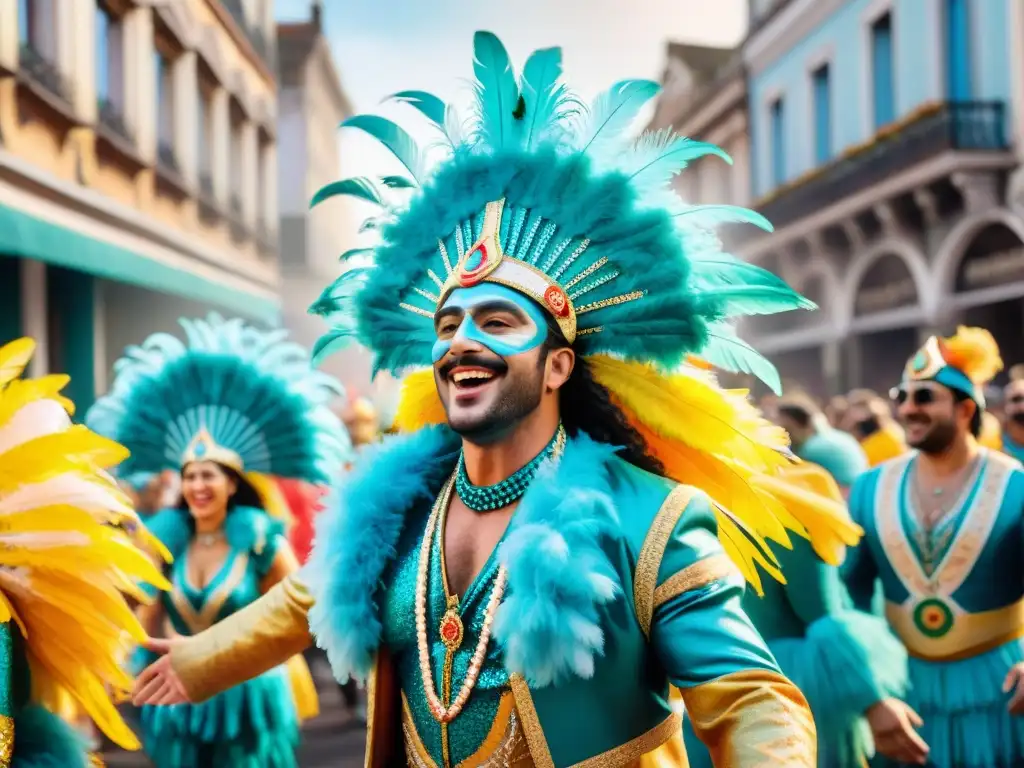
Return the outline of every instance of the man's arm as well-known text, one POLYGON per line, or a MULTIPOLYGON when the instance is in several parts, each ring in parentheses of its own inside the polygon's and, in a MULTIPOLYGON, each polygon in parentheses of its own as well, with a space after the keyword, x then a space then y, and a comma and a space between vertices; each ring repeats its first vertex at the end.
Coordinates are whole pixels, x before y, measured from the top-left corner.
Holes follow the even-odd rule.
POLYGON ((259 599, 205 631, 175 644, 170 652, 170 664, 193 702, 199 702, 257 676, 285 662, 311 645, 307 614, 313 602, 296 573, 284 578, 259 599))
POLYGON ((715 767, 742 768, 767 764, 803 768, 816 767, 816 730, 804 695, 781 673, 766 645, 740 606, 744 581, 718 541, 714 516, 708 499, 680 487, 668 498, 648 534, 638 559, 634 595, 639 620, 675 687, 679 688, 694 731, 709 749, 715 767))

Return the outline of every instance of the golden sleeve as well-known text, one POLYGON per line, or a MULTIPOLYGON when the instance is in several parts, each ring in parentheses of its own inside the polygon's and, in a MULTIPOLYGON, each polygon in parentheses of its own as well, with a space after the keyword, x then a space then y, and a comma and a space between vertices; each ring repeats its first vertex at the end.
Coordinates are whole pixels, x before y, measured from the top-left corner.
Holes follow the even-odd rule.
POLYGON ((782 674, 769 650, 742 608, 743 579, 718 541, 713 512, 703 496, 685 496, 681 490, 674 499, 671 495, 648 535, 640 555, 634 592, 639 619, 673 686, 679 689, 696 736, 708 747, 715 768, 816 768, 817 737, 813 718, 803 694, 782 674))
POLYGON ((293 656, 302 652, 312 644, 307 615, 313 601, 305 587, 296 575, 292 574, 281 581, 253 603, 206 630, 179 643, 171 652, 171 663, 193 702, 202 701, 286 662, 293 656))

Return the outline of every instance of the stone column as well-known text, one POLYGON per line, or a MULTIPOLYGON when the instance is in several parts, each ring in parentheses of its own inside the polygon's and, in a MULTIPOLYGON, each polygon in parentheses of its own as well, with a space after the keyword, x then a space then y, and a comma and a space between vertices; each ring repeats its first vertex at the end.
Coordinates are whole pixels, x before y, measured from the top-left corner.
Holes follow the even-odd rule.
POLYGON ((259 196, 260 162, 257 129, 254 123, 246 119, 242 126, 241 133, 241 150, 242 166, 241 170, 242 196, 242 209, 243 221, 248 225, 254 228, 257 223, 260 204, 259 196))
POLYGON ((47 276, 45 263, 31 259, 22 259, 20 275, 21 285, 21 327, 23 335, 32 337, 36 342, 36 350, 28 369, 28 376, 35 377, 46 375, 49 371, 48 359, 47 296, 47 276))
POLYGON ((137 148, 142 158, 150 162, 155 161, 157 143, 156 120, 156 86, 155 47, 152 9, 146 5, 131 8, 124 18, 125 119, 134 134, 137 148))
POLYGON ((231 132, 229 108, 229 95, 223 85, 218 85, 213 95, 211 107, 212 119, 211 158, 211 169, 215 197, 226 211, 230 196, 230 142, 231 132))
POLYGON ((88 123, 94 123, 98 116, 96 77, 97 68, 95 3, 91 0, 44 0, 40 7, 47 6, 56 31, 57 63, 71 89, 70 97, 76 113, 80 119, 88 123), (58 3, 62 12, 54 13, 58 3))
POLYGON ((19 57, 19 36, 20 22, 18 15, 20 9, 17 0, 0 0, 0 68, 16 69, 19 57))
POLYGON ((198 186, 198 104, 199 94, 197 53, 192 50, 187 50, 174 61, 172 77, 173 81, 174 137, 174 148, 177 161, 183 178, 195 190, 198 186))
POLYGON ((277 146, 271 142, 263 145, 260 151, 261 171, 261 176, 263 187, 260 191, 260 208, 257 214, 257 220, 263 223, 268 233, 275 236, 279 229, 278 215, 277 178, 277 146))

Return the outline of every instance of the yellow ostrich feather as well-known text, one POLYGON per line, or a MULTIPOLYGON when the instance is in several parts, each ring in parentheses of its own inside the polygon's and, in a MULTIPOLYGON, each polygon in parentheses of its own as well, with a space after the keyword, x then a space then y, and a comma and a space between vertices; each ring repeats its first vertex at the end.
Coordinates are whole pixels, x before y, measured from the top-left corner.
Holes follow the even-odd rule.
POLYGON ((411 432, 428 425, 445 423, 447 419, 444 408, 437 391, 432 368, 411 373, 403 379, 399 403, 394 422, 396 430, 403 432, 411 432))
POLYGON ((166 560, 170 556, 145 529, 106 470, 128 456, 125 448, 69 421, 72 403, 58 394, 68 377, 49 376, 34 380, 19 379, 35 346, 25 338, 0 348, 0 620, 15 622, 25 639, 25 653, 32 672, 33 698, 60 714, 68 709, 68 699, 87 713, 113 741, 130 750, 141 745, 116 711, 110 695, 123 696, 130 690, 131 680, 119 663, 145 634, 123 596, 137 593, 144 582, 166 590, 170 586, 152 560, 134 545, 119 525, 131 522, 166 560))
POLYGON ((983 328, 960 326, 954 336, 940 340, 943 356, 949 365, 961 371, 976 384, 985 384, 992 380, 997 373, 1003 369, 1003 364, 997 344, 991 333, 983 328))

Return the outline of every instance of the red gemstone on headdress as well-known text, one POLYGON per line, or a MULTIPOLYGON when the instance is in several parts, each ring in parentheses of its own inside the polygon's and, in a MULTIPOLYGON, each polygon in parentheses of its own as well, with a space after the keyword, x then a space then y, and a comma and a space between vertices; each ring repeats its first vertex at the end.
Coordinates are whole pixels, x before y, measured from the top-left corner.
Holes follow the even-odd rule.
POLYGON ((544 297, 545 302, 554 315, 558 317, 566 317, 569 313, 569 302, 565 293, 558 286, 549 286, 545 292, 544 297))
POLYGON ((489 260, 489 254, 485 243, 481 242, 465 259, 459 274, 459 282, 462 287, 470 287, 477 284, 482 278, 484 270, 488 264, 489 260))

